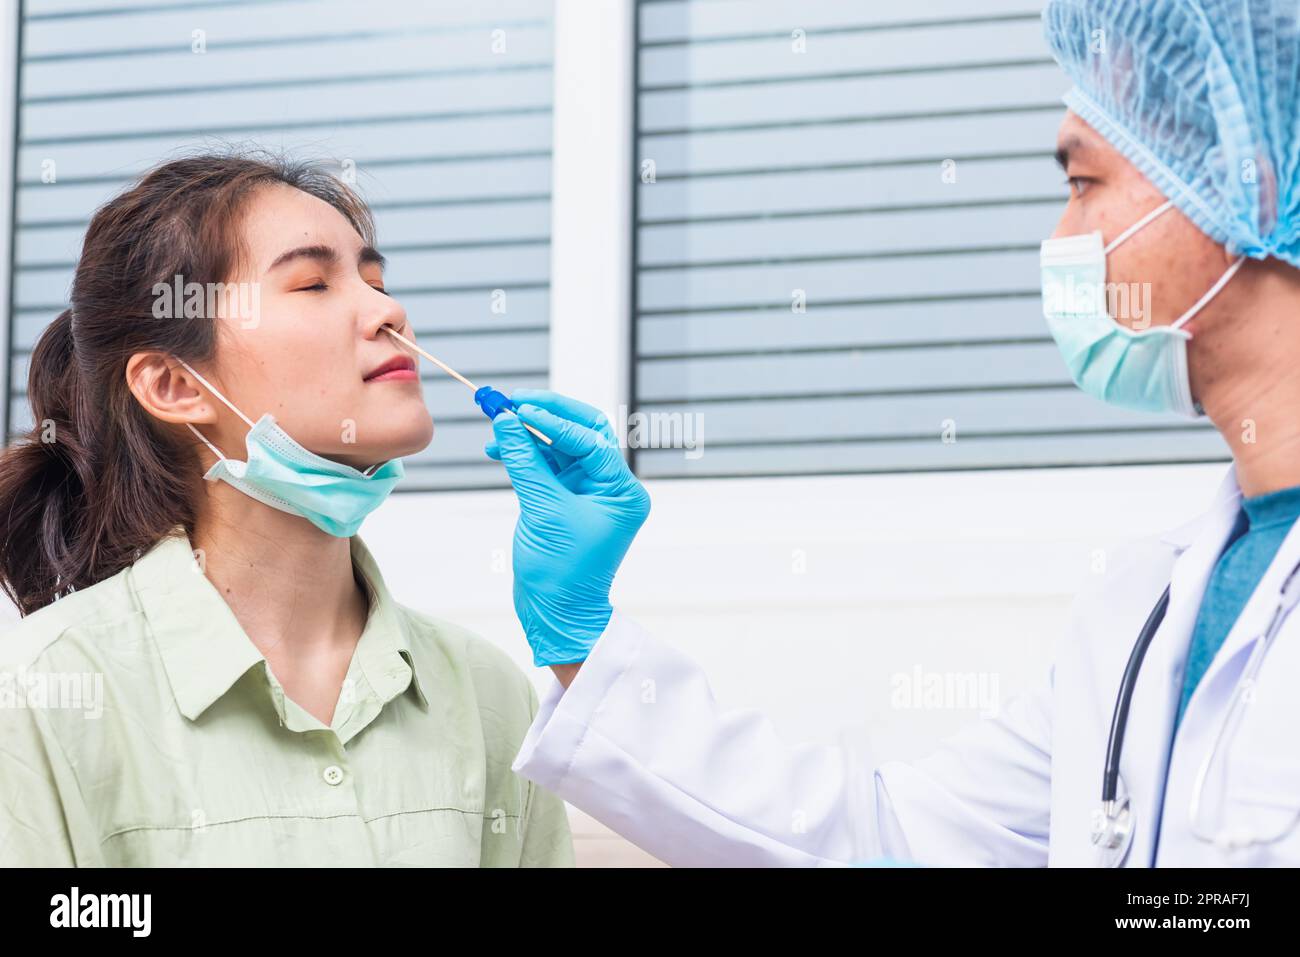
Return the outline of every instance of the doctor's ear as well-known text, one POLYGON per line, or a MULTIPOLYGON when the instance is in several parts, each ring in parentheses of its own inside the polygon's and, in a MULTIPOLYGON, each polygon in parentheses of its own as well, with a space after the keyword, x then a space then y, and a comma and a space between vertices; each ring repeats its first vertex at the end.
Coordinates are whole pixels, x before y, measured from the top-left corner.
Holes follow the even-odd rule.
POLYGON ((136 399, 147 412, 161 421, 181 425, 186 423, 211 424, 217 422, 217 415, 210 398, 192 374, 173 357, 162 352, 141 352, 132 355, 127 362, 125 373, 128 387, 136 399))

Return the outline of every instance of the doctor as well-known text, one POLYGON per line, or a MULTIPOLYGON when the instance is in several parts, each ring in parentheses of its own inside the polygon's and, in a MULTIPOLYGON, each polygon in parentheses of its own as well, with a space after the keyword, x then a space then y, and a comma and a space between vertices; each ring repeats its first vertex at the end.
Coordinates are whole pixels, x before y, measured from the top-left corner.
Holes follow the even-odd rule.
POLYGON ((917 762, 876 765, 852 748, 786 746, 759 715, 720 708, 700 670, 685 654, 610 608, 608 586, 650 507, 646 493, 624 464, 607 421, 595 410, 549 392, 518 391, 519 415, 496 418, 488 454, 503 461, 522 506, 514 545, 515 605, 536 660, 556 675, 513 767, 667 862, 680 865, 821 865, 887 856, 932 865, 1091 866, 1300 865, 1300 615, 1289 614, 1300 595, 1300 67, 1300 9, 1295 0, 1050 0, 1043 17, 1051 50, 1074 82, 1056 146, 1071 192, 1055 235, 1042 245, 1042 276, 1047 324, 1077 385, 1099 399, 1132 409, 1209 417, 1230 447, 1234 462, 1205 515, 1156 539, 1134 543, 1072 606, 1068 631, 1044 685, 917 762), (1141 292, 1150 283, 1149 311, 1128 309, 1117 290, 1141 292), (558 454, 533 443, 524 421, 552 435, 558 454))

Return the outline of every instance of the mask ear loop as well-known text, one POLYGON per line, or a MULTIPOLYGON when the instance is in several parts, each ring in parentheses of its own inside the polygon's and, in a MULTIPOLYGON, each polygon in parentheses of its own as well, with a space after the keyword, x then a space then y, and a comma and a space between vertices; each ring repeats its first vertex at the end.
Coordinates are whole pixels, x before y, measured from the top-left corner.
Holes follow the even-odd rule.
MULTIPOLYGON (((1241 256, 1232 264, 1212 287, 1189 309, 1169 326, 1173 330, 1179 329, 1197 315, 1222 289, 1233 277, 1243 264, 1246 257, 1241 256)), ((1174 207, 1173 200, 1167 200, 1164 204, 1153 210, 1124 231, 1114 240, 1103 249, 1107 255, 1141 229, 1164 213, 1174 207)))
MULTIPOLYGON (((181 365, 194 375, 209 391, 219 399, 246 423, 252 429, 256 424, 251 420, 227 399, 196 370, 183 360, 178 360, 181 365)), ((206 439, 190 422, 186 424, 191 430, 222 461, 226 461, 225 457, 218 448, 206 439)), ((361 473, 362 475, 368 477, 384 463, 377 463, 361 473)))
POLYGON ((1163 205, 1156 208, 1125 230, 1115 239, 1104 248, 1104 253, 1108 255, 1116 248, 1145 226, 1174 207, 1173 200, 1168 200, 1163 205))
MULTIPOLYGON (((192 374, 214 395, 241 418, 252 429, 255 424, 243 413, 227 399, 200 374, 191 366, 183 360, 177 360, 192 374)), ((226 461, 224 454, 212 443, 208 441, 192 423, 186 423, 192 432, 222 461, 226 461)))
POLYGON ((1188 310, 1179 318, 1171 324, 1171 328, 1179 329, 1197 315, 1228 283, 1245 262, 1246 256, 1241 256, 1229 267, 1215 284, 1188 310))

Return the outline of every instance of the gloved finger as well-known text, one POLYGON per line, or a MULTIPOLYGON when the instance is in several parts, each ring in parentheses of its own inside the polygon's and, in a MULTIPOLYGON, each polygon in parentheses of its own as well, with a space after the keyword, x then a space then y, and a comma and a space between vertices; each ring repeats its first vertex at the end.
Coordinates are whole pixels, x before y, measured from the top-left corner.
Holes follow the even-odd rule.
MULTIPOLYGON (((574 461, 572 457, 560 452, 554 452, 546 445, 538 445, 539 450, 553 472, 564 486, 569 488, 571 484, 568 480, 569 473, 574 470, 574 461)), ((494 439, 485 444, 484 451, 486 456, 497 461, 501 461, 501 455, 498 443, 494 439)), ((585 472, 580 474, 585 476, 585 472)))
POLYGON ((530 433, 526 430, 520 417, 506 410, 493 419, 492 426, 500 461, 504 464, 507 474, 519 497, 522 505, 538 498, 555 498, 563 489, 530 433))
POLYGON ((527 388, 518 388, 511 393, 511 399, 516 405, 527 404, 532 405, 601 433, 611 442, 617 446, 618 440, 605 414, 595 407, 553 391, 527 388))
POLYGON ((623 482, 635 480, 623 459, 616 442, 611 442, 602 432, 558 416, 546 410, 530 404, 518 405, 518 416, 521 420, 538 428, 552 439, 554 449, 573 457, 585 472, 603 486, 621 486, 623 482))

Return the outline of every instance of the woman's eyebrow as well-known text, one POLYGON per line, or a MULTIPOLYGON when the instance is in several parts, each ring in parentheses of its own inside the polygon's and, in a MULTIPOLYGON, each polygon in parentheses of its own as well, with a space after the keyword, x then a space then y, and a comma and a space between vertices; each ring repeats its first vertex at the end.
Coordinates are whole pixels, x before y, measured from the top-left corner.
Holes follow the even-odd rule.
MULTIPOLYGON (((312 259, 329 266, 336 265, 340 260, 339 252, 333 247, 325 244, 313 244, 288 250, 280 254, 268 268, 267 272, 273 271, 279 267, 300 258, 312 259)), ((379 265, 381 269, 386 268, 387 260, 374 246, 366 245, 358 253, 358 264, 374 263, 379 265)))

